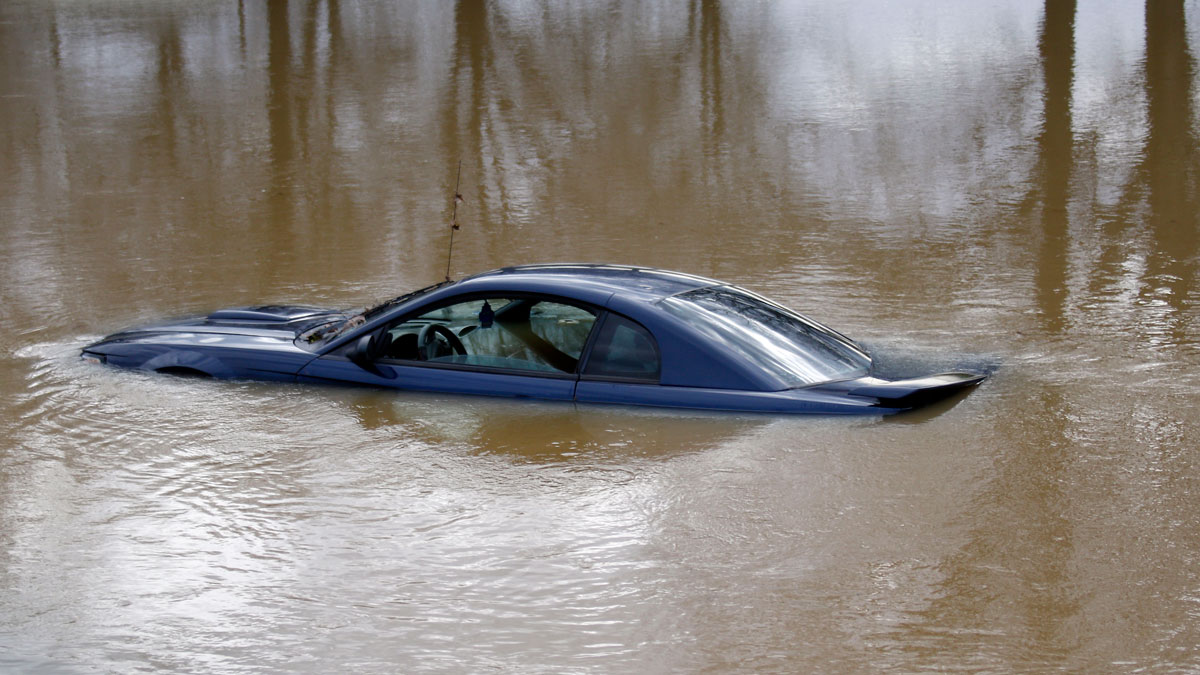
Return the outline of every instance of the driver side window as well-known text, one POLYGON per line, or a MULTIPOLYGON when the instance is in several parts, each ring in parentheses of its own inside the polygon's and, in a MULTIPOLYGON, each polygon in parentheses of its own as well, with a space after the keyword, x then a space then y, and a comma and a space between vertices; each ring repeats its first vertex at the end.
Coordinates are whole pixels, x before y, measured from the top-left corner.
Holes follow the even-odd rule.
POLYGON ((583 349, 596 317, 592 311, 572 305, 535 298, 486 297, 444 306, 390 327, 383 333, 378 353, 382 359, 400 362, 410 361, 554 373, 575 373, 583 349))

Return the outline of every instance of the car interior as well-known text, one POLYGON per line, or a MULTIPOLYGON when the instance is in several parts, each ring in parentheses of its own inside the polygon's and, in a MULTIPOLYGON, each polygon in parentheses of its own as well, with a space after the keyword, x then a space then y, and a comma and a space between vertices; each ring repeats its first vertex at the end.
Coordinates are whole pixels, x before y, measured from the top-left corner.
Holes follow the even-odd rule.
POLYGON ((454 304, 431 311, 388 328, 383 334, 378 353, 382 359, 402 361, 421 361, 540 371, 574 373, 596 317, 593 311, 572 305, 533 298, 494 298, 488 297, 454 304))

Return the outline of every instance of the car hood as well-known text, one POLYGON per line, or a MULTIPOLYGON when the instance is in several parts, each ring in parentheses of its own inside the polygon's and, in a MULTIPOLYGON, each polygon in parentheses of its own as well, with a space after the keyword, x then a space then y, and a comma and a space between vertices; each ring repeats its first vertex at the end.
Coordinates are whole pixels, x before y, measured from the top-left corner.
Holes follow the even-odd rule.
POLYGON ((207 315, 179 318, 123 331, 106 337, 102 342, 107 342, 134 339, 150 334, 179 333, 201 333, 294 339, 298 334, 316 325, 345 319, 348 315, 341 311, 298 305, 266 305, 223 309, 207 315))

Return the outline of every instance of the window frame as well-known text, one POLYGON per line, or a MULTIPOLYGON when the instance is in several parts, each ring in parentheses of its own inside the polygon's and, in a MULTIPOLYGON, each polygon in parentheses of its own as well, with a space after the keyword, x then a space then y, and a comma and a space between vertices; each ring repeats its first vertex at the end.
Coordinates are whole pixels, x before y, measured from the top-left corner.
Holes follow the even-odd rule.
POLYGON ((574 372, 541 370, 389 358, 376 358, 372 361, 395 367, 416 367, 455 371, 509 375, 566 380, 607 382, 637 384, 660 384, 662 375, 662 352, 655 334, 641 322, 628 316, 588 302, 553 294, 519 291, 496 290, 466 293, 421 306, 357 336, 324 355, 341 360, 347 358, 346 353, 364 335, 374 335, 376 339, 391 328, 446 307, 462 303, 491 298, 524 299, 553 302, 576 307, 595 314, 596 318, 585 341, 574 372), (594 347, 603 328, 612 314, 639 327, 648 336, 658 363, 658 369, 654 379, 649 378, 588 374, 584 372, 593 355, 594 347))

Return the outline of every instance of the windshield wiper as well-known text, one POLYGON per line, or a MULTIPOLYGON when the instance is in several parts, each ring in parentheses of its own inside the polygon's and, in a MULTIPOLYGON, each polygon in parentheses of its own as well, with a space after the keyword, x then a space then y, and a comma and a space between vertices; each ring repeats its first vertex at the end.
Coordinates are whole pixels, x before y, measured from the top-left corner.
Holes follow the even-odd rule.
MULTIPOLYGON (((396 297, 339 321, 330 321, 319 324, 301 332, 297 339, 307 343, 325 342, 338 336, 353 328, 361 325, 386 310, 392 307, 452 282, 444 281, 396 297)), ((349 311, 342 315, 350 314, 349 311)))
POLYGON ((368 320, 388 309, 420 295, 430 292, 453 282, 447 280, 398 296, 366 310, 362 314, 364 319, 368 320))

